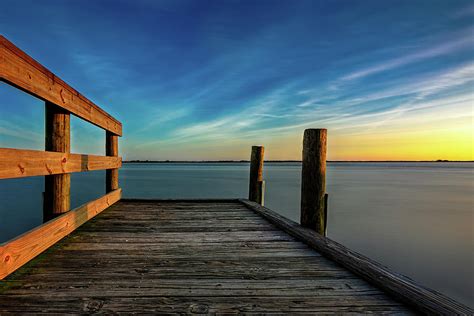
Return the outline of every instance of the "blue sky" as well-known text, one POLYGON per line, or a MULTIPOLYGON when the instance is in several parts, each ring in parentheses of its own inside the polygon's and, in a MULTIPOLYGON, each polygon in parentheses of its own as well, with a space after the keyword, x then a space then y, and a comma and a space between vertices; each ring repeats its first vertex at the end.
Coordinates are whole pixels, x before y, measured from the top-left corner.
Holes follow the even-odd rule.
MULTIPOLYGON (((50 1, 0 0, 0 30, 3 35, 123 123, 124 135, 120 143, 120 150, 125 159, 247 159, 252 144, 265 144, 268 159, 299 159, 301 150, 301 137, 305 128, 324 127, 329 129, 329 159, 434 159, 438 157, 472 159, 474 59, 474 3, 470 1, 228 1, 80 1, 72 0, 50 1)), ((1 82, 0 87, 0 146, 43 149, 44 110, 39 101, 1 82)), ((72 125, 72 152, 104 154, 103 131, 74 118, 72 125)))

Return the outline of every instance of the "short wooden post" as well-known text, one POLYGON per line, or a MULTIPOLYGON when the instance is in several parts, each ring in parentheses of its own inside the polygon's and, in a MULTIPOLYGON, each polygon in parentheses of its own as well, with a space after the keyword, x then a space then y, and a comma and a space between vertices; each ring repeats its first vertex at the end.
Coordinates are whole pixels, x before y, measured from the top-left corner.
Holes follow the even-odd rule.
MULTIPOLYGON (((70 153, 70 116, 69 112, 47 101, 45 107, 45 150, 48 151, 70 153)), ((45 222, 65 212, 69 211, 70 207, 70 174, 53 175, 45 176, 45 186, 43 210, 43 221, 45 222)), ((66 158, 64 158, 62 163, 66 163, 66 158)))
POLYGON ((327 129, 307 129, 304 133, 303 146, 302 169, 301 204, 301 225, 314 230, 321 235, 325 235, 326 228, 325 203, 326 162, 327 140, 327 129))
POLYGON ((263 205, 263 194, 264 184, 262 187, 263 177, 264 148, 263 146, 252 146, 250 166, 249 194, 249 200, 263 205))
MULTIPOLYGON (((106 156, 118 156, 118 136, 106 130, 106 156)), ((106 169, 106 192, 108 193, 119 188, 118 175, 119 169, 106 169)))

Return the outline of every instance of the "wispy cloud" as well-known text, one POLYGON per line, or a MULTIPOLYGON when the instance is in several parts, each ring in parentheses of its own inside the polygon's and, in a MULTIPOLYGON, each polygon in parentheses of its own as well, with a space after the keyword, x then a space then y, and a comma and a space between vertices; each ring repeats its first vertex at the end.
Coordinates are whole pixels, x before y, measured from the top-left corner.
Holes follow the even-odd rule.
POLYGON ((375 74, 413 63, 423 60, 448 54, 467 47, 472 47, 474 43, 472 36, 472 34, 467 34, 470 35, 461 38, 426 49, 423 49, 417 52, 387 61, 347 74, 340 79, 343 81, 348 81, 363 78, 375 74))
POLYGON ((140 133, 147 132, 162 125, 170 123, 177 122, 181 119, 191 114, 193 110, 189 107, 181 106, 165 109, 157 105, 151 112, 141 128, 133 132, 140 133))
MULTIPOLYGON (((322 94, 317 97, 308 96, 306 101, 291 101, 293 97, 301 98, 302 93, 297 90, 292 94, 288 91, 282 94, 282 89, 277 89, 278 92, 271 93, 261 100, 232 114, 221 116, 215 119, 176 128, 164 139, 143 143, 138 147, 146 147, 161 144, 191 143, 196 142, 204 143, 222 140, 241 139, 249 139, 257 137, 279 137, 289 135, 309 127, 325 126, 335 130, 345 130, 355 134, 361 133, 356 128, 364 128, 364 133, 369 133, 373 130, 409 113, 430 108, 452 107, 469 102, 474 102, 474 97, 468 93, 458 94, 454 96, 440 97, 430 101, 426 99, 439 93, 445 91, 474 82, 474 63, 468 63, 449 70, 413 78, 412 82, 390 89, 376 93, 343 99, 336 104, 319 104, 322 94), (385 99, 396 99, 401 97, 406 97, 394 105, 378 111, 366 110, 366 104, 376 101, 384 102, 385 99)), ((180 111, 174 114, 164 115, 166 119, 176 114, 179 118, 180 111)))
POLYGON ((40 140, 43 136, 42 133, 26 129, 22 126, 17 126, 19 125, 4 120, 0 120, 0 135, 2 135, 16 138, 28 141, 36 140, 40 140))
POLYGON ((454 67, 451 69, 439 71, 436 73, 430 73, 411 78, 411 80, 404 80, 404 82, 395 87, 380 91, 361 95, 354 98, 349 98, 341 102, 347 105, 356 105, 391 98, 411 95, 415 98, 423 97, 432 94, 455 87, 463 85, 467 83, 474 82, 474 63, 469 62, 469 63, 454 67))
POLYGON ((456 19, 466 17, 470 17, 474 16, 474 4, 470 4, 454 12, 451 16, 456 19))

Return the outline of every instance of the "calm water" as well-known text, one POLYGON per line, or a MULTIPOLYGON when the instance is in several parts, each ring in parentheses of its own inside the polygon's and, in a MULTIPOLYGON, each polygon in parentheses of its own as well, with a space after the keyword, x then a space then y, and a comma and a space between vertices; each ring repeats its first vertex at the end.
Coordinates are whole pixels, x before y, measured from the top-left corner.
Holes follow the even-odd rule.
MULTIPOLYGON (((435 289, 470 306, 474 306, 473 283, 474 246, 473 241, 474 163, 338 163, 328 165, 328 180, 329 206, 328 233, 329 237, 380 262, 396 271, 406 275, 422 284, 435 289)), ((125 164, 120 172, 120 182, 124 197, 164 198, 247 197, 249 164, 211 164, 125 164)), ((41 223, 43 181, 42 177, 0 180, 0 241, 5 241, 41 223)), ((296 163, 280 164, 266 163, 264 175, 266 182, 266 206, 295 221, 299 220, 299 199, 301 165, 296 163)), ((105 173, 101 171, 72 175, 72 203, 74 207, 104 194, 105 173)))

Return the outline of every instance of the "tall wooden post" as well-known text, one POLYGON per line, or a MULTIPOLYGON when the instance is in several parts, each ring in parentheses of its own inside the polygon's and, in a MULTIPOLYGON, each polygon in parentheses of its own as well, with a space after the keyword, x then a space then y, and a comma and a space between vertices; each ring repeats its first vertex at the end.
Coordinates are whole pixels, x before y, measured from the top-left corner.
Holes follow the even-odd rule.
POLYGON ((264 186, 263 179, 263 173, 264 151, 264 146, 252 146, 250 166, 249 194, 249 200, 263 205, 264 186))
POLYGON ((301 225, 314 230, 321 235, 325 235, 326 228, 325 209, 326 163, 327 139, 327 129, 307 129, 304 133, 303 146, 302 169, 301 204, 301 225))
MULTIPOLYGON (((118 156, 118 136, 106 130, 106 156, 118 156)), ((118 175, 119 169, 106 169, 106 192, 108 193, 119 188, 118 175)))
MULTIPOLYGON (((45 150, 48 151, 70 153, 70 114, 65 110, 47 101, 45 107, 45 150)), ((45 222, 65 212, 69 211, 70 207, 70 174, 53 175, 45 176, 45 186, 43 210, 43 221, 45 222)), ((62 161, 66 163, 66 157, 62 161)))

